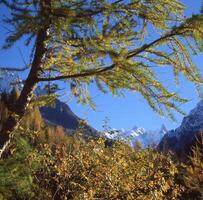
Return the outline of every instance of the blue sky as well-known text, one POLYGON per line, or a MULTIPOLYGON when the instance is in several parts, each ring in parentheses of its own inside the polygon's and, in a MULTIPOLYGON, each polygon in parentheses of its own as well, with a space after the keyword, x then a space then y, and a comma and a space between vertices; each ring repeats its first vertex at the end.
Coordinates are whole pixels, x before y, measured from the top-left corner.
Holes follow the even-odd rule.
MULTIPOLYGON (((96 89, 93 85, 90 90, 90 93, 97 106, 96 111, 94 111, 90 108, 88 106, 78 105, 74 99, 70 101, 67 97, 62 98, 62 100, 68 103, 71 108, 79 117, 87 119, 90 124, 97 129, 101 130, 104 123, 105 118, 108 118, 110 127, 115 128, 123 128, 127 130, 132 129, 134 126, 143 127, 147 129, 159 129, 163 123, 169 129, 174 128, 178 126, 181 122, 183 116, 177 114, 177 122, 173 122, 166 118, 161 117, 153 111, 142 97, 138 93, 127 92, 124 97, 113 97, 109 94, 102 94, 96 90, 96 89)), ((172 86, 172 77, 170 71, 162 70, 159 75, 163 77, 165 85, 171 88, 176 91, 184 97, 190 99, 190 102, 181 106, 182 109, 187 113, 193 108, 195 107, 196 103, 200 100, 195 90, 194 86, 183 78, 181 78, 181 82, 178 87, 172 86)), ((30 51, 24 48, 22 42, 18 42, 13 48, 6 51, 4 50, 0 50, 0 66, 24 66, 23 59, 21 53, 22 52, 23 56, 26 61, 29 56, 30 51)), ((182 0, 182 2, 186 4, 186 15, 188 16, 194 13, 199 12, 201 5, 201 0, 182 0)), ((194 62, 200 67, 202 73, 203 71, 203 54, 197 57, 193 57, 194 62)), ((0 46, 2 46, 6 31, 1 22, 0 23, 0 46)), ((2 14, 6 12, 0 6, 0 18, 2 14)))

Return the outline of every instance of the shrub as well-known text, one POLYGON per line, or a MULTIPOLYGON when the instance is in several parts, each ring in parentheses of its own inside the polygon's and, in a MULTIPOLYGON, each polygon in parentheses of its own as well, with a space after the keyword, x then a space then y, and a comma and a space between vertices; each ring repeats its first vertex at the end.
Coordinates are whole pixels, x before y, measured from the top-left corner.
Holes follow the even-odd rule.
POLYGON ((192 149, 192 153, 189 157, 189 160, 187 164, 182 164, 182 167, 180 172, 182 173, 182 182, 186 189, 183 195, 182 199, 186 199, 190 200, 196 199, 194 200, 199 200, 203 199, 203 134, 201 134, 201 135, 195 146, 192 149))

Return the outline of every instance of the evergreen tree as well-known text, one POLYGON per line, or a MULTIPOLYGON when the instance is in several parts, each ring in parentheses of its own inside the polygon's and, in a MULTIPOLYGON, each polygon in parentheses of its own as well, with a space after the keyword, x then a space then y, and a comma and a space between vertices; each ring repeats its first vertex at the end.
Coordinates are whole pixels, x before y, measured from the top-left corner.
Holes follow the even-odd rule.
MULTIPOLYGON (((190 18, 183 17, 184 5, 177 0, 172 1, 164 0, 142 0, 144 1, 131 0, 127 1, 123 0, 92 0, 88 1, 78 0, 64 0, 60 1, 56 0, 1 0, 0 3, 10 9, 11 15, 3 21, 14 29, 7 38, 5 42, 4 48, 9 48, 16 43, 19 39, 27 37, 25 44, 29 45, 33 38, 34 42, 34 52, 32 58, 32 62, 28 67, 29 73, 15 107, 14 111, 15 115, 11 115, 5 124, 1 132, 0 148, 4 151, 11 137, 11 133, 17 128, 20 119, 25 113, 33 96, 33 92, 39 82, 62 81, 66 81, 70 86, 72 92, 81 102, 90 103, 92 102, 87 89, 91 83, 96 83, 98 87, 101 91, 106 92, 107 88, 115 95, 119 95, 123 90, 138 91, 147 101, 152 108, 161 115, 167 115, 173 119, 171 111, 175 110, 181 112, 177 106, 178 103, 187 101, 173 92, 168 91, 156 76, 154 66, 166 67, 171 66, 173 70, 176 83, 180 73, 195 84, 199 90, 202 78, 198 69, 192 61, 191 56, 191 52, 197 54, 201 51, 203 34, 203 14, 194 15, 190 18), (153 36, 149 37, 152 31, 153 28, 153 36)), ((16 67, 9 69, 18 71, 25 70, 16 67)), ((10 68, 2 67, 2 70, 10 68)))
POLYGON ((140 141, 138 140, 136 140, 134 145, 134 149, 137 150, 141 150, 142 149, 142 145, 140 141))
POLYGON ((3 125, 7 119, 9 115, 9 111, 7 106, 8 96, 7 94, 3 92, 1 95, 0 100, 0 130, 1 130, 3 125))
POLYGON ((14 110, 15 108, 16 103, 18 98, 19 98, 20 94, 20 90, 19 92, 18 88, 14 87, 11 91, 9 95, 8 106, 8 107, 10 110, 14 110))

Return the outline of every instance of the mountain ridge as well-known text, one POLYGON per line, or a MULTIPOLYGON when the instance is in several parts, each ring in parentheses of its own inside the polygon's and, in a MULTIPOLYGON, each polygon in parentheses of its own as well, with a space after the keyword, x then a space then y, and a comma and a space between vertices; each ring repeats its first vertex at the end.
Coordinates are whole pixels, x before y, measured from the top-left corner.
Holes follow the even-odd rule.
POLYGON ((167 131, 165 125, 162 125, 160 129, 158 130, 147 130, 141 127, 134 126, 134 127, 132 130, 128 131, 126 131, 122 129, 121 130, 113 129, 109 131, 104 132, 104 134, 107 138, 115 140, 122 140, 129 144, 129 145, 133 147, 134 146, 136 141, 138 141, 141 143, 142 147, 146 148, 150 146, 156 146, 167 131))
POLYGON ((188 115, 184 117, 181 124, 178 128, 171 130, 167 133, 165 135, 162 139, 157 148, 161 151, 171 151, 178 155, 180 157, 184 157, 190 152, 191 148, 196 142, 197 138, 199 138, 201 133, 203 133, 203 100, 200 100, 200 101, 195 108, 190 111, 188 115))
MULTIPOLYGON (((84 120, 80 118, 75 114, 74 114, 70 108, 67 104, 63 102, 58 99, 56 99, 54 105, 55 103, 55 105, 51 107, 49 106, 43 106, 39 108, 41 114, 46 123, 58 126, 62 126, 66 131, 67 133, 71 133, 71 134, 80 128, 81 121, 82 122, 84 122, 84 120)), ((95 129, 86 123, 82 123, 82 124, 84 131, 84 135, 87 136, 96 137, 100 135, 100 133, 95 129)))

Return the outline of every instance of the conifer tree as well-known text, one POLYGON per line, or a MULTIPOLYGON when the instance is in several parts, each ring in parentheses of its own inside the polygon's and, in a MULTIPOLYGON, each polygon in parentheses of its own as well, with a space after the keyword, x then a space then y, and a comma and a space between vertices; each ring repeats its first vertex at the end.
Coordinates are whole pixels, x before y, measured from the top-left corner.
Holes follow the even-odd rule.
POLYGON ((134 149, 137 150, 141 150, 142 149, 142 145, 140 141, 138 140, 136 140, 134 144, 134 149))
POLYGON ((195 84, 198 90, 202 82, 202 78, 198 69, 192 61, 191 57, 191 53, 197 54, 201 51, 203 34, 203 14, 194 15, 190 18, 183 17, 184 6, 180 1, 176 0, 172 1, 164 0, 131 0, 127 1, 123 0, 90 0, 88 1, 80 0, 0 0, 1 6, 7 7, 11 15, 3 20, 12 30, 6 40, 4 47, 5 49, 9 48, 19 40, 27 38, 24 44, 31 45, 34 39, 34 47, 31 65, 24 68, 12 67, 14 68, 1 67, 1 70, 14 70, 19 71, 28 69, 29 73, 24 83, 23 88, 10 117, 4 125, 0 137, 0 146, 1 152, 3 152, 31 101, 35 88, 39 82, 64 81, 68 83, 72 92, 82 102, 92 102, 87 89, 90 84, 95 83, 101 91, 105 92, 108 90, 116 96, 125 90, 137 91, 144 97, 152 108, 161 115, 167 115, 173 119, 172 110, 181 112, 177 106, 181 102, 185 102, 185 99, 179 97, 176 93, 169 91, 159 80, 155 72, 154 67, 172 67, 176 82, 178 82, 179 74, 183 74, 186 78, 195 84))
POLYGON ((7 98, 7 94, 3 93, 2 92, 0 99, 0 131, 2 128, 2 126, 5 122, 9 116, 9 111, 7 107, 6 103, 8 96, 7 98))
POLYGON ((9 95, 8 106, 9 109, 12 110, 14 108, 18 98, 20 94, 20 91, 18 90, 19 89, 14 87, 11 91, 9 95))

